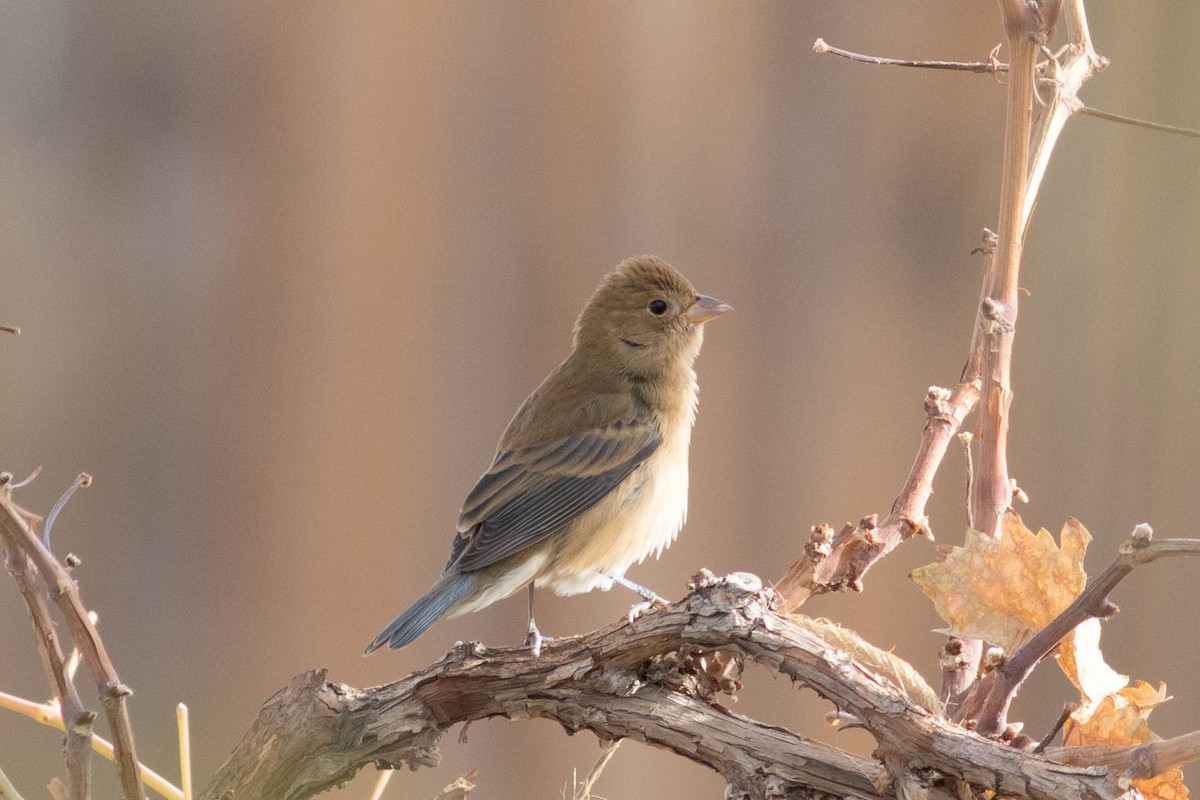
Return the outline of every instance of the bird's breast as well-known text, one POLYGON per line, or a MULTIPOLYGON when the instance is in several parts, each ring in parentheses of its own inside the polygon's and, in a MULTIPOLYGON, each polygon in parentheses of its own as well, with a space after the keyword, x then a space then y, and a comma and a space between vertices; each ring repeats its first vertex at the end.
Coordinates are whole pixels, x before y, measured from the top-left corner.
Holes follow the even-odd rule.
POLYGON ((610 585, 607 575, 623 575, 628 567, 643 560, 653 552, 656 556, 672 543, 686 519, 688 496, 688 455, 695 405, 694 388, 680 406, 659 418, 663 440, 658 449, 621 484, 599 503, 572 523, 537 583, 552 586, 561 594, 572 594, 610 585))

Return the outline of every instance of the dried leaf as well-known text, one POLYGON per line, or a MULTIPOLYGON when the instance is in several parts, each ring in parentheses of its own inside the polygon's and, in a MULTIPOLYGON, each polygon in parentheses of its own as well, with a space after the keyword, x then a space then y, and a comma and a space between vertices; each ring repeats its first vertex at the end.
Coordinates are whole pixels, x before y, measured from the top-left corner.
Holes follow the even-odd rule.
POLYGON ((1188 788, 1184 785, 1182 769, 1176 768, 1152 778, 1132 781, 1133 785, 1140 791, 1144 800, 1185 800, 1189 797, 1188 788))
MULTIPOLYGON (((1143 681, 1137 681, 1135 685, 1126 687, 1101 699, 1089 714, 1082 708, 1070 717, 1064 727, 1064 743, 1068 746, 1104 745, 1131 745, 1160 739, 1149 729, 1147 717, 1154 708, 1170 699, 1167 695, 1165 684, 1160 683, 1157 688, 1143 681)), ((1188 797, 1181 770, 1173 769, 1152 778, 1133 781, 1133 785, 1141 792, 1145 800, 1180 800, 1188 797)))
POLYGON ((1087 579, 1082 564, 1091 535, 1077 519, 1069 518, 1061 531, 1059 545, 1044 528, 1035 534, 1022 523, 1020 516, 1010 511, 1002 521, 1001 534, 994 538, 968 529, 965 546, 952 548, 941 561, 916 569, 911 576, 921 590, 933 601, 940 616, 950 624, 949 633, 964 638, 983 639, 1011 652, 1068 606, 1083 589, 1087 579))
POLYGON ((1100 649, 1101 624, 1099 619, 1091 618, 1076 627, 1072 635, 1063 640, 1058 660, 1059 666, 1080 692, 1082 700, 1080 712, 1081 719, 1089 716, 1104 698, 1121 690, 1128 685, 1129 677, 1116 672, 1106 663, 1100 649))
POLYGON ((1085 714, 1082 709, 1071 716, 1064 728, 1064 743, 1068 746, 1126 744, 1135 744, 1159 739, 1149 729, 1147 718, 1153 708, 1170 699, 1166 694, 1165 684, 1160 683, 1158 689, 1143 681, 1137 681, 1135 685, 1124 688, 1101 699, 1091 714, 1085 714))

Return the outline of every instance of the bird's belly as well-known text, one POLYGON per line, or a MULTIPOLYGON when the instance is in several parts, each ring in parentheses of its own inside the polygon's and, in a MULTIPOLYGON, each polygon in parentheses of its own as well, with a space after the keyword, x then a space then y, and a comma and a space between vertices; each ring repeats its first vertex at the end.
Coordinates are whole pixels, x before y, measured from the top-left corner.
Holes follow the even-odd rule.
POLYGON ((610 589, 612 575, 622 576, 629 566, 643 560, 652 553, 658 555, 673 542, 686 517, 688 484, 686 439, 662 448, 607 497, 572 523, 536 581, 537 585, 550 585, 559 594, 575 594, 597 588, 610 589))

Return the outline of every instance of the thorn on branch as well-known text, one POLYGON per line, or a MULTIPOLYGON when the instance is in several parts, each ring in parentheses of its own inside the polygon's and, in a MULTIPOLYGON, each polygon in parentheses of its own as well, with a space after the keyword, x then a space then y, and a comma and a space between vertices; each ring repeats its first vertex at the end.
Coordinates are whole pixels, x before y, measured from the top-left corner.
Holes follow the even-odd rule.
POLYGON ((17 336, 21 335, 21 330, 18 326, 4 325, 0 325, 0 332, 4 332, 17 336))

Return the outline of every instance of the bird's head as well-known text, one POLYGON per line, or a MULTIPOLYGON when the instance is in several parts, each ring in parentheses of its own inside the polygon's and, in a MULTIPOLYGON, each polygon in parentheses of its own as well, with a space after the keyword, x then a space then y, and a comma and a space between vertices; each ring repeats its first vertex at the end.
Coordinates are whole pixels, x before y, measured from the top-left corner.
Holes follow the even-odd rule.
POLYGON ((682 274, 657 257, 647 255, 625 260, 606 276, 579 316, 575 328, 575 349, 587 351, 606 365, 636 378, 649 378, 679 366, 689 367, 701 348, 703 323, 731 310, 730 306, 714 298, 699 294, 682 274))

